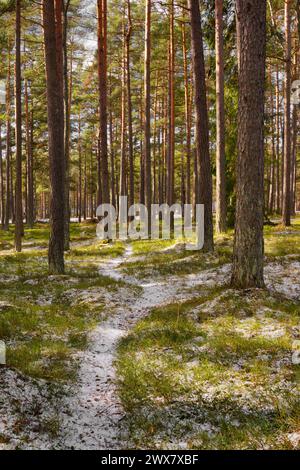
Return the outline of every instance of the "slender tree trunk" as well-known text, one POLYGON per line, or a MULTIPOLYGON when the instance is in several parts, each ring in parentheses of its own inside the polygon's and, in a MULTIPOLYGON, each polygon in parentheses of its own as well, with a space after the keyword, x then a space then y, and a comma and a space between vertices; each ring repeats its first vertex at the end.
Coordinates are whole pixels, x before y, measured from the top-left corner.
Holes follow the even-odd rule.
POLYGON ((62 77, 63 73, 62 58, 62 50, 58 50, 59 42, 58 38, 61 26, 61 20, 55 25, 55 6, 57 11, 61 11, 61 5, 60 1, 56 1, 54 6, 54 0, 43 0, 43 19, 45 50, 46 74, 48 119, 49 149, 50 177, 51 192, 50 209, 50 234, 48 258, 49 260, 49 269, 51 273, 58 274, 64 273, 64 219, 65 211, 64 207, 65 195, 65 173, 64 150, 64 114, 63 91, 62 77))
POLYGON ((155 89, 154 108, 153 117, 154 121, 153 128, 153 157, 152 166, 153 170, 152 187, 152 200, 154 204, 157 202, 157 135, 158 107, 158 103, 159 75, 159 71, 156 72, 155 89))
POLYGON ((78 219, 79 223, 81 223, 82 213, 82 153, 81 132, 81 112, 79 112, 78 127, 78 171, 78 219))
POLYGON ((22 117, 21 94, 21 0, 16 0, 16 21, 15 54, 15 105, 16 127, 15 133, 16 147, 16 173, 15 202, 15 208, 16 212, 15 217, 15 250, 20 253, 22 249, 23 219, 22 198, 22 117))
POLYGON ((151 0, 146 0, 145 30, 145 49, 144 72, 144 151, 145 173, 145 185, 146 205, 148 212, 148 231, 150 236, 151 226, 151 208, 152 198, 151 165, 151 88, 151 45, 151 0))
MULTIPOLYGON (((143 142, 143 138, 141 138, 140 143, 140 199, 140 204, 145 204, 145 155, 143 142)), ((140 111, 140 119, 141 127, 140 131, 141 135, 143 135, 144 129, 144 125, 143 104, 143 100, 142 98, 143 94, 141 89, 140 111)))
MULTIPOLYGON (((175 168, 174 164, 175 154, 175 91, 174 86, 175 64, 175 48, 174 25, 174 0, 171 0, 169 4, 169 101, 168 105, 169 117, 168 152, 167 182, 167 202, 170 207, 174 204, 174 172, 175 168)), ((174 232, 174 214, 171 212, 171 231, 174 232)))
POLYGON ((34 189, 33 166, 33 160, 32 137, 32 129, 31 114, 29 110, 28 82, 25 79, 25 107, 26 129, 26 136, 27 158, 27 219, 27 223, 30 228, 32 228, 34 224, 34 189))
POLYGON ((133 140, 133 136, 132 113, 131 81, 130 62, 130 46, 132 31, 131 6, 130 1, 131 0, 127 0, 127 16, 128 22, 126 36, 125 40, 126 50, 126 67, 127 89, 128 127, 128 142, 129 176, 129 206, 132 206, 134 203, 134 165, 133 140))
POLYGON ((237 183, 237 196, 236 219, 234 250, 234 260, 232 280, 232 286, 240 288, 264 287, 263 270, 264 252, 263 233, 264 211, 264 139, 263 135, 264 123, 264 96, 265 74, 266 34, 266 0, 237 0, 240 48, 239 97, 237 183))
POLYGON ((213 251, 214 247, 213 234, 212 199, 212 185, 211 166, 209 146, 209 130, 206 92, 205 71, 202 31, 201 18, 198 0, 189 0, 190 7, 192 42, 193 65, 195 96, 196 122, 196 143, 198 163, 199 165, 200 203, 204 205, 205 210, 204 245, 204 251, 213 251))
POLYGON ((285 71, 284 94, 284 168, 283 191, 283 212, 282 217, 284 226, 291 226, 291 0, 285 0, 285 71))
POLYGON ((87 219, 87 189, 88 191, 87 184, 87 151, 85 148, 84 155, 84 172, 83 181, 84 179, 83 188, 83 218, 85 222, 87 219))
POLYGON ((98 68, 99 90, 100 112, 100 130, 101 152, 102 182, 102 203, 110 203, 109 179, 108 162, 107 126, 107 0, 98 0, 98 68))
MULTIPOLYGON (((182 24, 182 36, 183 54, 184 76, 185 102, 185 116, 186 138, 186 203, 189 204, 191 203, 191 121, 190 98, 189 81, 187 59, 186 31, 186 26, 184 22, 182 24)), ((185 9, 183 9, 183 15, 184 21, 186 20, 185 9)))
POLYGON ((272 75, 272 71, 270 71, 270 79, 271 97, 270 95, 271 101, 271 138, 272 154, 271 152, 272 157, 271 161, 270 190, 268 196, 269 196, 268 201, 268 209, 270 214, 274 213, 275 204, 276 170, 276 123, 274 119, 274 115, 276 112, 276 108, 274 105, 274 97, 273 88, 272 75))
POLYGON ((5 197, 4 178, 3 157, 2 152, 2 122, 0 118, 0 187, 1 207, 1 227, 3 228, 5 224, 5 197))
POLYGON ((8 68, 7 73, 6 96, 6 199, 5 216, 5 220, 4 229, 7 230, 9 229, 9 224, 11 213, 11 198, 10 200, 11 192, 10 188, 11 184, 11 170, 10 166, 11 156, 11 103, 11 87, 10 83, 11 77, 10 51, 10 44, 8 44, 8 68))
POLYGON ((224 98, 224 50, 223 27, 223 0, 215 0, 216 34, 216 115, 217 138, 216 147, 216 228, 218 233, 226 232, 226 172, 225 149, 225 121, 224 98))
POLYGON ((121 157, 120 180, 120 196, 128 196, 127 187, 127 166, 126 143, 126 43, 125 45, 126 40, 125 23, 123 26, 123 45, 122 68, 122 80, 121 87, 122 91, 121 104, 121 157))
POLYGON ((297 108, 295 105, 293 109, 292 120, 292 126, 293 132, 292 143, 291 158, 292 156, 291 175, 291 215, 294 216, 295 214, 295 205, 296 195, 297 183, 296 179, 297 171, 296 173, 297 163, 297 140, 298 132, 297 134, 298 118, 297 108))
POLYGON ((162 181, 162 199, 164 203, 167 203, 167 181, 168 159, 168 105, 167 86, 166 89, 163 104, 164 102, 163 109, 163 158, 162 181))
POLYGON ((276 181, 277 179, 276 186, 277 186, 276 191, 276 207, 277 213, 280 213, 281 207, 281 188, 280 165, 280 110, 280 100, 279 79, 279 75, 278 64, 276 70, 276 181))
POLYGON ((110 83, 110 97, 109 116, 109 120, 110 142, 110 152, 111 174, 111 196, 112 204, 116 209, 116 200, 115 179, 115 162, 114 141, 114 134, 113 121, 112 100, 112 83, 110 83))
POLYGON ((64 97, 65 125, 65 135, 64 139, 65 155, 65 217, 64 224, 65 222, 64 248, 67 252, 70 248, 70 180, 69 182, 70 177, 69 173, 70 159, 70 110, 71 94, 69 88, 68 61, 68 49, 67 45, 68 33, 68 13, 70 2, 70 0, 63 0, 62 8, 63 6, 63 63, 64 97))
POLYGON ((97 150, 96 154, 97 158, 97 206, 100 206, 103 202, 103 197, 102 176, 102 172, 101 151, 101 140, 100 129, 97 138, 97 150))

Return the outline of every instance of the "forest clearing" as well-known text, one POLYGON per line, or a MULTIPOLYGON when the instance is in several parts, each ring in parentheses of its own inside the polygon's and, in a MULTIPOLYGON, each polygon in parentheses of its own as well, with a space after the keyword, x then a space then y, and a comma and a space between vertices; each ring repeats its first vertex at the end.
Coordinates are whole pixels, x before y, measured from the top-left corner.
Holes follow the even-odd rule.
POLYGON ((300 175, 299 171, 300 49, 300 0, 94 0, 0 0, 0 450, 54 450, 135 451, 253 450, 300 450, 300 175))

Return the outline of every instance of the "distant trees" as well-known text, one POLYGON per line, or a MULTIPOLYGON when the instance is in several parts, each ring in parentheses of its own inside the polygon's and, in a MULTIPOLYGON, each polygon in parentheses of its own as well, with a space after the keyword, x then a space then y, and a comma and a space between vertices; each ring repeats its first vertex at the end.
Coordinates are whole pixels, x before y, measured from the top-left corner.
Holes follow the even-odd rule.
POLYGON ((263 271, 264 251, 263 231, 264 215, 264 97, 265 75, 266 39, 266 0, 237 0, 237 10, 239 53, 239 100, 238 135, 237 186, 237 198, 232 285, 238 288, 264 287, 263 271))
MULTIPOLYGON (((44 55, 41 46, 46 37, 39 23, 40 11, 38 2, 15 1, 0 4, 1 81, 6 83, 6 104, 1 107, 2 166, 0 178, 1 206, 1 225, 6 231, 15 225, 15 246, 18 252, 22 248, 23 218, 31 228, 36 219, 51 219, 50 264, 53 271, 62 271, 62 256, 60 252, 60 218, 64 217, 64 251, 70 248, 69 224, 71 216, 80 221, 95 217, 95 209, 99 203, 112 201, 118 211, 119 195, 127 196, 130 205, 138 201, 146 204, 150 212, 151 203, 205 204, 205 251, 213 250, 213 228, 221 234, 236 221, 235 283, 248 285, 261 278, 261 191, 263 178, 265 197, 264 209, 266 218, 275 212, 287 227, 300 201, 299 182, 299 109, 291 103, 292 83, 299 76, 300 0, 278 0, 268 3, 269 10, 268 61, 266 67, 265 95, 261 95, 261 62, 255 53, 251 63, 244 47, 257 47, 255 40, 248 46, 242 24, 256 36, 253 25, 257 20, 251 12, 249 22, 239 20, 246 2, 204 1, 200 9, 198 0, 160 2, 129 0, 107 4, 107 0, 94 1, 97 24, 93 15, 85 14, 81 0, 56 0, 43 3, 43 10, 54 7, 55 23, 55 52, 49 46, 50 29, 44 55), (262 118, 258 100, 265 100, 265 167, 261 169, 261 138, 257 139, 262 118), (47 64, 47 108, 45 90, 45 76, 39 72, 45 67, 45 56, 47 64), (247 102, 242 97, 258 90, 258 95, 247 102), (52 201, 59 201, 64 194, 64 213, 62 217, 60 204, 52 201), (86 43, 85 38, 93 30, 96 39, 86 43), (260 73, 254 73, 252 63, 256 57, 260 73), (250 220, 257 237, 245 229, 250 220), (249 217, 252 207, 258 226, 254 225, 249 217), (237 140, 238 91, 239 93, 239 136, 237 140), (237 73, 242 64, 244 68, 237 85, 237 73), (239 267, 249 265, 248 258, 252 260, 247 273, 239 267), (238 146, 239 151, 236 175, 234 169, 238 146), (64 188, 60 188, 61 173, 65 179, 64 188), (237 20, 237 39, 235 35, 235 5, 237 20), (244 84, 246 74, 254 80, 244 84), (247 136, 252 135, 251 153, 247 136), (238 54, 233 53, 236 38, 238 54), (48 150, 47 119, 49 126, 49 146, 48 150), (213 202, 216 209, 213 227, 213 202), (61 142, 60 125, 65 139, 61 142), (49 164, 51 177, 49 185, 48 170, 49 164)), ((249 12, 259 7, 253 0, 248 0, 249 12)))
POLYGON ((50 231, 49 250, 48 255, 50 272, 57 274, 64 274, 64 226, 65 206, 64 202, 65 174, 64 133, 64 117, 63 84, 62 80, 63 76, 62 48, 61 35, 61 21, 62 7, 61 0, 43 0, 43 20, 45 52, 47 96, 48 122, 48 136, 51 193, 50 206, 50 231))

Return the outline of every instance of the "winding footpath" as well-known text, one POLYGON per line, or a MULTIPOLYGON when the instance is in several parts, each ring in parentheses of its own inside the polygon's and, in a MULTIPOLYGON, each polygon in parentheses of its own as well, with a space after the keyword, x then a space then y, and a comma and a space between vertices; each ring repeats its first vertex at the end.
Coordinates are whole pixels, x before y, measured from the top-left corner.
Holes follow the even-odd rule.
MULTIPOLYGON (((124 413, 118 394, 114 364, 116 357, 118 342, 123 337, 132 329, 136 322, 148 314, 151 308, 171 302, 175 297, 180 286, 176 284, 159 280, 158 282, 152 281, 142 284, 134 278, 124 279, 133 285, 141 287, 143 291, 137 295, 133 295, 132 299, 125 305, 116 309, 112 314, 93 331, 90 337, 90 345, 82 358, 77 385, 72 396, 68 397, 65 409, 62 410, 62 434, 54 445, 54 448, 84 450, 107 449, 122 449, 121 424, 124 413)), ((100 270, 100 274, 119 280, 125 278, 117 269, 132 255, 132 249, 129 245, 122 257, 107 261, 100 270)))

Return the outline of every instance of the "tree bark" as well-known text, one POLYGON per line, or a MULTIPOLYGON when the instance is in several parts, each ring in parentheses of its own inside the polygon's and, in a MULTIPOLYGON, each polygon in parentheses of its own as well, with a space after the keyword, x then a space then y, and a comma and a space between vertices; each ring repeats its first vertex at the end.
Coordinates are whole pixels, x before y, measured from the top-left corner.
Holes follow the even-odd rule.
POLYGON ((237 192, 236 222, 234 246, 234 257, 232 281, 232 285, 237 288, 260 288, 264 286, 263 270, 264 252, 263 232, 264 212, 264 98, 265 72, 266 38, 266 0, 237 0, 239 32, 240 37, 239 105, 238 128, 237 192))
POLYGON ((144 69, 144 153, 145 175, 145 187, 146 205, 148 212, 148 231, 150 236, 151 226, 151 212, 152 194, 151 171, 151 94, 151 42, 151 0, 147 0, 146 3, 145 28, 145 46, 144 69))
POLYGON ((131 0, 127 0, 127 18, 128 22, 125 41, 126 53, 126 68, 127 90, 127 95, 128 129, 128 141, 129 179, 129 206, 132 206, 134 203, 134 163, 133 138, 132 110, 131 82, 130 61, 130 46, 132 31, 131 6, 130 1, 131 0))
POLYGON ((78 222, 81 223, 82 213, 82 153, 81 132, 81 111, 79 111, 78 126, 78 222))
POLYGON ((45 50, 46 74, 48 125, 49 154, 50 172, 51 197, 50 202, 50 235, 48 257, 50 273, 59 274, 64 273, 64 242, 65 190, 64 132, 64 114, 63 91, 62 77, 63 73, 62 60, 62 51, 58 50, 58 44, 57 37, 61 26, 55 24, 55 6, 57 11, 60 6, 57 0, 54 7, 54 0, 43 0, 43 19, 45 50))
POLYGON ((276 92, 275 90, 276 96, 276 210, 279 215, 281 208, 281 183, 280 166, 281 168, 280 161, 280 143, 281 139, 280 132, 280 101, 279 78, 279 70, 277 64, 276 71, 276 92))
POLYGON ((116 209, 116 205, 115 174, 115 159, 114 138, 113 118, 112 99, 112 86, 111 77, 110 79, 110 94, 109 115, 109 120, 110 142, 110 153, 111 175, 111 196, 112 204, 116 209))
POLYGON ((216 229, 218 233, 226 232, 226 171, 225 148, 225 121, 224 98, 224 50, 223 27, 223 0, 215 0, 215 11, 216 25, 215 29, 216 35, 215 39, 216 45, 216 130, 217 134, 216 149, 216 229))
POLYGON ((2 122, 0 119, 0 187, 1 207, 1 226, 3 229, 5 222, 5 198, 4 177, 3 157, 2 152, 2 122))
POLYGON ((27 158, 27 219, 27 223, 30 229, 34 224, 34 188, 33 165, 33 160, 32 137, 32 123, 30 115, 29 107, 28 84, 27 80, 25 80, 25 108, 26 130, 26 136, 27 158))
POLYGON ((8 68, 7 73, 6 96, 6 199, 5 216, 5 220, 4 229, 9 231, 9 224, 11 213, 11 115, 11 86, 10 82, 11 78, 10 48, 10 44, 8 44, 8 68))
POLYGON ((210 252, 214 250, 213 231, 212 202, 212 185, 211 166, 209 146, 209 130, 206 92, 205 71, 201 17, 198 0, 189 0, 191 25, 192 43, 193 66, 196 120, 196 144, 198 164, 199 164, 200 204, 204 204, 205 208, 204 226, 204 251, 210 252))
POLYGON ((284 226, 291 226, 291 0, 285 0, 285 70, 284 93, 284 168, 283 191, 283 209, 282 220, 284 226))
POLYGON ((21 93, 21 0, 16 0, 16 4, 15 43, 15 107, 16 127, 15 131, 16 149, 16 175, 15 198, 15 248, 16 252, 21 252, 22 248, 23 220, 22 195, 22 116, 21 93))
MULTIPOLYGON (((185 101, 185 116, 186 138, 186 203, 189 204, 191 203, 191 123, 190 96, 189 81, 187 59, 186 31, 185 23, 183 21, 182 28, 182 37, 183 55, 184 77, 185 101)), ((183 15, 184 21, 186 20, 185 9, 183 9, 183 15)))
POLYGON ((127 187, 127 165, 126 142, 126 43, 126 39, 125 22, 123 28, 123 44, 122 67, 121 92, 122 96, 121 97, 121 156, 120 179, 120 196, 128 196, 127 187))
MULTIPOLYGON (((171 0, 169 4, 169 91, 169 97, 168 110, 169 114, 168 119, 169 119, 168 148, 167 182, 167 202, 170 207, 174 204, 174 177, 175 141, 175 91, 174 86, 175 64, 175 48, 174 25, 174 0, 171 0)), ((171 212, 171 231, 174 232, 174 214, 171 212)))
POLYGON ((109 177, 108 164, 107 124, 107 0, 97 0, 98 8, 98 68, 99 90, 100 118, 100 134, 101 152, 100 159, 101 157, 102 179, 102 203, 110 203, 109 177))
MULTIPOLYGON (((71 134, 70 126, 71 108, 70 110, 71 98, 71 84, 69 89, 68 62, 68 49, 67 45, 68 33, 68 12, 70 4, 70 0, 63 0, 62 9, 63 7, 63 71, 64 93, 65 128, 65 138, 64 142, 65 152, 65 221, 64 248, 67 252, 70 248, 70 180, 69 170, 70 162, 70 132, 71 134)), ((71 75, 72 73, 72 66, 71 68, 71 75)))

